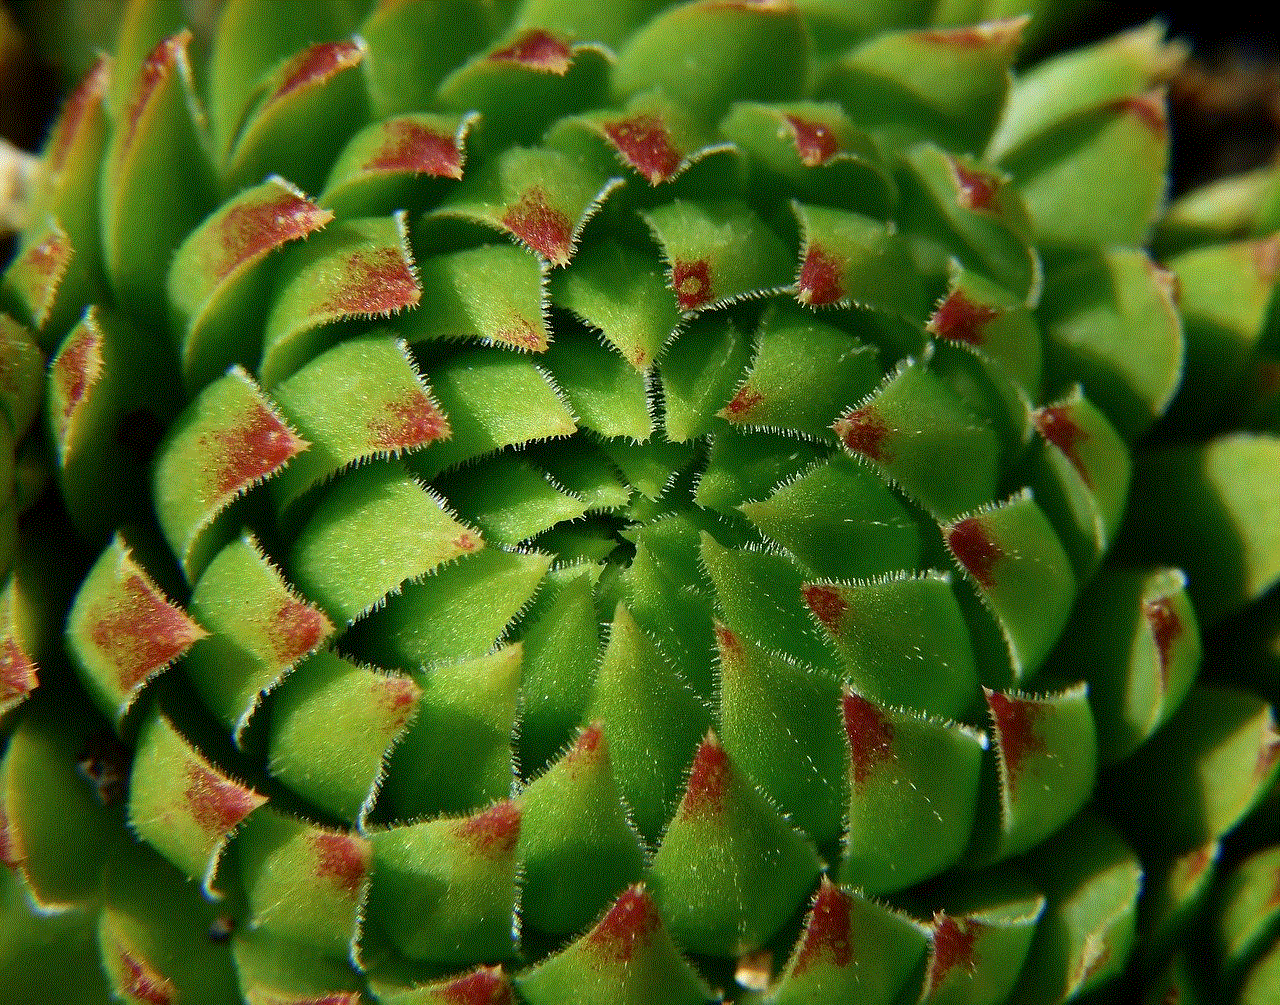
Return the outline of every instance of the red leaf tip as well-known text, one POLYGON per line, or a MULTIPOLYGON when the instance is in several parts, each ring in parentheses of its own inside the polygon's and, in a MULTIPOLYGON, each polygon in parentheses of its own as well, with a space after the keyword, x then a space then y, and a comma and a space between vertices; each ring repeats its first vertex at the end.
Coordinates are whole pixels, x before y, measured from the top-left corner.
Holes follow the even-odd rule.
POLYGON ((832 426, 833 430, 848 450, 880 463, 887 463, 892 459, 886 443, 890 428, 872 404, 854 410, 837 420, 832 426))
POLYGON ((959 342, 976 347, 981 346, 986 341, 983 329, 1000 315, 1001 311, 987 305, 976 304, 965 296, 960 290, 953 290, 938 306, 926 325, 926 331, 944 340, 959 342))
POLYGON ((541 256, 558 267, 568 263, 572 250, 573 225, 565 213, 550 204, 545 190, 537 184, 522 193, 518 200, 506 210, 502 218, 503 225, 517 238, 541 256))
POLYGON ((814 307, 827 306, 841 301, 846 296, 841 282, 842 263, 819 245, 811 243, 806 251, 797 281, 797 299, 801 304, 814 307))
POLYGON ((1031 755, 1045 752, 1044 742, 1036 727, 1043 713, 1038 703, 984 688, 988 705, 996 731, 1002 760, 1010 788, 1015 785, 1026 758, 1031 755))
POLYGON ((672 265, 672 288, 676 294, 679 308, 683 311, 692 311, 709 303, 712 298, 712 287, 709 262, 703 258, 692 262, 678 259, 672 265))
POLYGON ((839 151, 839 142, 832 130, 824 123, 789 114, 785 117, 793 132, 795 147, 803 163, 810 167, 822 165, 832 158, 839 151))
POLYGON ((682 154, 674 147, 670 134, 661 119, 656 114, 641 114, 607 122, 602 127, 607 137, 630 165, 647 178, 652 186, 672 178, 682 162, 682 154))
POLYGON ((1089 439, 1088 435, 1082 427, 1074 420, 1068 407, 1063 405, 1051 405, 1036 410, 1032 416, 1036 428, 1044 439, 1055 446, 1067 459, 1087 486, 1092 487, 1090 474, 1079 452, 1081 445, 1089 439))
POLYGON ((521 810, 514 801, 506 800, 463 820, 457 828, 458 836, 469 842, 477 852, 491 858, 498 858, 512 853, 518 841, 521 823, 521 810))
POLYGON ((802 974, 821 961, 838 968, 846 968, 852 960, 851 927, 852 899, 824 877, 814 901, 794 960, 793 974, 802 974))
POLYGON ((875 765, 890 760, 894 757, 893 748, 894 730, 892 724, 876 705, 846 687, 842 695, 842 717, 850 753, 850 763, 854 782, 860 785, 865 783, 875 765))
POLYGON ((994 585, 994 569, 1004 557, 1005 553, 994 540, 979 517, 970 517, 961 520, 945 532, 948 547, 959 564, 985 589, 991 589, 994 585))
POLYGON ((838 636, 842 634, 843 621, 848 609, 848 604, 841 592, 835 587, 823 585, 807 584, 802 587, 802 596, 805 603, 818 620, 834 635, 838 636))
POLYGON ((690 772, 680 810, 681 820, 721 813, 730 780, 731 769, 728 757, 714 732, 709 732, 698 748, 690 772))
POLYGON ((622 964, 628 964, 636 951, 648 947, 661 926, 661 919, 654 901, 641 885, 635 885, 623 892, 587 938, 587 945, 600 955, 622 964))
POLYGON ((516 64, 534 71, 560 76, 566 75, 572 63, 573 53, 571 47, 562 39, 544 29, 534 28, 524 31, 510 44, 488 56, 491 61, 516 64))
POLYGON ((372 853, 370 843, 354 835, 333 831, 319 831, 311 835, 310 840, 315 856, 316 864, 315 871, 316 877, 329 883, 349 899, 355 898, 359 893, 369 869, 372 853))

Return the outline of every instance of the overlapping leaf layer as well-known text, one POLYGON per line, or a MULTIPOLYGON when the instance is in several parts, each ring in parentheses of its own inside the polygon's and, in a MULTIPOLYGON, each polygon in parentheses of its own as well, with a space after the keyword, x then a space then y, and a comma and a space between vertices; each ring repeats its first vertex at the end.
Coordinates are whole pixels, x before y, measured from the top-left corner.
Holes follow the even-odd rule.
POLYGON ((0 673, 0 858, 7 862, 0 967, 10 986, 147 1003, 308 1003, 1059 1002, 1144 980, 1154 1002, 1230 993, 1258 1003, 1277 991, 1277 601, 1280 519, 1274 178, 1261 176, 1180 202, 1159 234, 1163 265, 1146 250, 1163 211, 1168 140, 1163 86, 1182 54, 1151 26, 1015 74, 1028 23, 997 4, 552 0, 289 4, 236 0, 207 39, 185 30, 177 3, 130 4, 117 43, 68 101, 45 154, 44 188, 0 289, 9 481, 0 673), (79 969, 49 953, 97 940, 79 969))

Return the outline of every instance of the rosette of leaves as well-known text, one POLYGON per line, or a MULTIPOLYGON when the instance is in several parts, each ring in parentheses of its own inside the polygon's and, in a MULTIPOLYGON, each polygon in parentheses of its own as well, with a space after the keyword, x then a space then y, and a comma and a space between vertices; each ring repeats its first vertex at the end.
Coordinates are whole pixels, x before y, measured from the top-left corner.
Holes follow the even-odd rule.
POLYGON ((1126 988, 1262 1002, 1276 993, 1276 675, 1280 505, 1275 369, 1276 214, 1263 186, 1189 196, 1162 225, 1168 140, 1163 85, 1183 54, 1154 26, 1015 72, 1028 21, 997 4, 772 2, 274 3, 229 2, 210 39, 193 39, 176 4, 129 4, 115 45, 69 98, 45 152, 43 186, 3 282, 4 401, 13 456, 0 665, 6 746, 0 769, 0 857, 7 863, 0 968, 12 994, 154 1003, 697 1002, 1059 1002, 1126 988))

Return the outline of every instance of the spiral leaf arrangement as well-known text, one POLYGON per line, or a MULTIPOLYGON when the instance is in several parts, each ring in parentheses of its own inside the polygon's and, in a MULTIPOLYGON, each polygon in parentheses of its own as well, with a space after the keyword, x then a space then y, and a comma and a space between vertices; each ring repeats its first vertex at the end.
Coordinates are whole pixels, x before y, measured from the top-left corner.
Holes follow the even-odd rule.
POLYGON ((995 4, 781 0, 283 3, 231 0, 208 39, 185 30, 177 3, 128 4, 116 44, 70 97, 44 151, 42 185, 0 290, 0 396, 8 421, 1 666, 0 858, 6 863, 0 973, 18 999, 272 1005, 383 1003, 1049 1003, 1146 987, 1151 1001, 1275 1001, 1280 989, 1276 699, 1280 696, 1280 342, 1276 306, 1280 188, 1275 171, 1220 183, 1166 208, 1166 83, 1184 54, 1153 25, 1013 73, 1030 21, 995 4))

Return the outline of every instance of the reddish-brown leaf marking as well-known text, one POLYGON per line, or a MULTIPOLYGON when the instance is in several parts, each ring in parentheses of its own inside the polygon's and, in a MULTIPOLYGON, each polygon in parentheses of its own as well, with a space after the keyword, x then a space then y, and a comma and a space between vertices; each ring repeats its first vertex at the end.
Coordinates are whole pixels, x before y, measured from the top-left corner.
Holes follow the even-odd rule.
POLYGON ((172 1005, 177 999, 176 992, 171 982, 155 970, 142 958, 122 949, 119 956, 123 980, 120 990, 122 994, 147 1005, 172 1005))
POLYGON ((1156 649, 1162 685, 1167 687, 1173 647, 1183 630, 1183 625, 1169 598, 1163 597, 1153 600, 1145 601, 1142 608, 1144 617, 1152 634, 1156 649))
POLYGON ((464 820, 457 827, 457 835, 470 843, 476 852, 491 858, 498 858, 512 854, 518 841, 521 823, 521 810, 515 802, 508 799, 464 820))
POLYGON ((414 711, 421 696, 421 689, 412 678, 395 674, 379 674, 376 679, 379 706, 391 716, 387 724, 389 731, 398 731, 408 720, 414 711))
POLYGON ((956 919, 940 912, 934 916, 930 955, 925 985, 927 991, 931 991, 939 986, 950 972, 957 969, 972 972, 975 964, 974 946, 978 932, 978 923, 964 918, 956 919))
POLYGON ((0 708, 4 708, 10 703, 29 694, 37 686, 37 668, 11 635, 0 640, 0 708))
POLYGON ((183 798, 191 818, 206 835, 221 836, 234 828, 266 799, 226 778, 202 763, 192 760, 185 765, 183 798))
POLYGON ((41 328, 46 323, 52 310, 63 278, 74 255, 68 236, 57 226, 41 241, 23 251, 14 264, 14 278, 20 277, 36 326, 41 328))
POLYGON ((1017 42, 1021 36, 1025 22, 1022 18, 1007 18, 967 27, 932 29, 919 32, 917 37, 930 44, 961 49, 974 49, 1006 47, 1017 42))
POLYGON ((947 544, 957 561, 983 589, 992 589, 995 583, 994 576, 995 568, 1004 557, 1005 553, 994 540, 979 517, 969 517, 958 522, 946 532, 947 544))
POLYGON ((296 91, 318 85, 332 78, 343 70, 356 65, 363 59, 364 46, 350 40, 317 43, 296 56, 290 63, 284 73, 282 81, 270 99, 270 103, 275 103, 296 91))
POLYGON ((482 968, 455 980, 443 987, 433 991, 433 1000, 455 1005, 514 1005, 513 991, 499 966, 482 968))
POLYGON ((572 50, 566 42, 547 31, 534 27, 523 32, 509 45, 491 54, 488 58, 493 61, 517 64, 531 70, 560 76, 564 76, 569 70, 573 55, 572 50))
POLYGON ((452 541, 453 546, 462 552, 468 553, 476 551, 482 546, 483 542, 475 535, 465 530, 452 541))
POLYGON ((894 729, 892 724, 876 705, 846 687, 842 696, 842 716, 850 753, 850 762, 855 784, 861 785, 866 782, 875 766, 895 757, 893 750, 894 729))
POLYGON ((1150 92, 1142 95, 1126 97, 1115 102, 1112 107, 1119 111, 1132 115, 1158 139, 1163 139, 1168 129, 1167 111, 1163 92, 1150 92))
POLYGON ((736 663, 742 660, 744 653, 741 641, 734 632, 721 622, 716 621, 713 625, 718 650, 722 662, 736 663))
POLYGON ((330 831, 318 831, 309 836, 316 862, 315 877, 329 883, 348 899, 353 899, 358 896, 369 869, 372 854, 370 843, 352 834, 330 831))
POLYGON ((1028 756, 1045 753, 1046 749, 1043 738, 1037 727, 1043 715, 1043 709, 1038 703, 984 689, 995 728, 1002 760, 1010 788, 1015 787, 1028 756))
POLYGON ((287 425, 260 402, 254 402, 247 415, 241 416, 236 424, 216 435, 217 442, 209 462, 211 481, 217 496, 238 494, 274 472, 304 448, 305 443, 291 431, 287 425))
POLYGON ((369 421, 370 446, 376 449, 397 451, 413 449, 448 437, 452 431, 444 414, 425 393, 419 392, 410 393, 389 403, 382 413, 369 421))
POLYGON ((739 421, 749 417, 750 413, 764 401, 764 395, 749 386, 744 386, 738 390, 722 411, 724 415, 729 421, 739 421))
POLYGON ((409 262, 397 248, 380 248, 355 253, 348 260, 341 283, 323 306, 336 316, 386 316, 418 303, 421 292, 409 262))
POLYGON ((851 926, 852 899, 833 884, 824 876, 809 916, 795 959, 792 974, 799 976, 821 961, 837 968, 848 967, 852 959, 851 926))
POLYGON ((1092 487, 1092 480, 1089 471, 1080 454, 1080 446, 1089 438, 1087 432, 1074 420, 1068 407, 1060 405, 1042 407, 1034 413, 1034 423, 1043 438, 1053 444, 1067 459, 1087 486, 1092 487))
POLYGON ((887 424, 872 404, 854 410, 837 420, 832 429, 850 451, 861 454, 874 461, 887 464, 892 458, 887 446, 889 431, 887 424))
POLYGON ((511 233, 544 258, 558 266, 566 265, 572 252, 572 223, 566 214, 550 204, 545 189, 538 185, 534 185, 521 194, 518 200, 505 211, 501 222, 511 233))
POLYGON ((302 600, 291 597, 279 606, 272 620, 272 648, 280 666, 290 666, 315 649, 333 630, 332 624, 322 611, 302 600))
POLYGON ((49 175, 56 178, 62 171, 83 127, 87 126, 93 112, 100 108, 109 87, 110 75, 110 58, 101 54, 63 106, 59 119, 52 133, 46 150, 45 161, 49 175))
POLYGON ((640 114, 627 118, 617 119, 603 124, 605 134, 630 165, 646 177, 653 186, 669 179, 677 170, 682 161, 682 154, 675 148, 670 135, 661 119, 656 114, 640 114))
POLYGON ((54 388, 62 403, 58 434, 65 437, 71 419, 89 389, 100 377, 103 366, 101 350, 101 334, 95 325, 86 323, 78 326, 51 364, 50 377, 54 388))
POLYGON ((1000 311, 990 306, 977 304, 970 300, 958 289, 948 295, 937 308, 926 325, 926 330, 941 339, 958 342, 977 347, 985 342, 984 328, 1000 315, 1000 311))
POLYGON ((1251 243, 1250 250, 1258 277, 1264 285, 1270 286, 1275 283, 1280 272, 1280 236, 1274 236, 1251 243))
POLYGON ((678 306, 683 311, 694 310, 712 301, 712 287, 709 262, 704 259, 689 261, 677 259, 672 265, 672 285, 677 297, 678 306))
POLYGON ((239 267, 249 263, 286 243, 303 238, 325 226, 333 217, 332 211, 322 208, 299 194, 283 189, 269 201, 232 206, 222 217, 218 226, 217 240, 207 264, 211 280, 222 281, 239 267))
POLYGON ((811 242, 805 254, 797 283, 797 298, 800 303, 815 307, 828 305, 839 302, 845 295, 841 282, 843 263, 817 244, 811 242))
POLYGON ((456 136, 436 131, 419 122, 401 119, 390 121, 386 127, 386 138, 383 144, 363 165, 363 170, 370 172, 386 172, 424 174, 434 177, 461 178, 463 174, 463 155, 456 136))
POLYGON ((89 639, 104 661, 115 669, 118 684, 123 692, 132 691, 156 671, 169 665, 206 633, 179 608, 171 604, 154 585, 137 572, 130 572, 118 585, 116 592, 90 614, 88 627, 89 639))
POLYGON ((848 610, 848 603, 836 587, 822 585, 806 585, 801 589, 804 602, 823 625, 834 635, 838 637, 843 634, 843 622, 848 610))
MULTIPOLYGON (((11 869, 17 869, 25 858, 25 850, 19 833, 16 827, 7 815, 3 798, 0 799, 0 864, 11 869)), ((0 792, 0 798, 4 793, 0 792)))
POLYGON ((809 167, 819 166, 832 158, 839 150, 838 139, 828 126, 820 122, 806 119, 793 115, 785 116, 792 129, 796 148, 803 163, 809 167))
POLYGON ((680 819, 688 819, 703 816, 717 815, 722 812, 724 799, 727 793, 731 772, 728 756, 713 733, 702 741, 696 753, 680 808, 680 819))
POLYGON ((1002 183, 999 177, 986 171, 968 167, 956 158, 948 157, 948 162, 957 191, 956 196, 958 205, 969 210, 991 210, 996 208, 995 202, 1002 183))
POLYGON ((121 159, 127 159, 133 148, 139 127, 148 107, 163 85, 172 75, 180 59, 185 59, 186 48, 192 37, 191 32, 185 30, 159 42, 149 53, 143 62, 138 79, 135 83, 124 117, 119 148, 121 159))
POLYGON ((1260 782, 1269 777, 1272 771, 1280 760, 1280 732, 1277 732, 1274 721, 1270 721, 1264 729, 1261 744, 1255 765, 1254 776, 1260 782))
POLYGON ((604 738, 602 726, 599 722, 593 721, 584 728, 573 745, 565 754, 562 763, 572 771, 576 767, 586 763, 594 762, 599 755, 604 738))
POLYGON ((545 333, 539 330, 527 319, 513 315, 503 327, 498 330, 496 337, 500 340, 525 349, 532 352, 544 352, 548 347, 548 343, 545 333))
POLYGON ((624 891, 587 938, 586 943, 597 955, 611 962, 626 964, 630 962, 635 952, 648 947, 661 927, 661 920, 656 905, 641 885, 635 885, 624 891))

